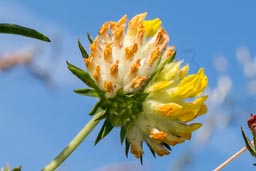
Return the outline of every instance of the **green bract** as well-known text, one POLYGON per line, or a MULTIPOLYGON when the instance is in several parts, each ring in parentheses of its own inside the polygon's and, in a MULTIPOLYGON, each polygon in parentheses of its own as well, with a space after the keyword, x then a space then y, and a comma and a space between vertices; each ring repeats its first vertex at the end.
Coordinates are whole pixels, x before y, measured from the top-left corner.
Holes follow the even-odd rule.
POLYGON ((50 42, 50 39, 48 37, 37 31, 36 30, 21 26, 14 24, 12 24, 0 23, 0 33, 11 34, 15 34, 19 35, 33 38, 41 40, 48 42, 50 42))

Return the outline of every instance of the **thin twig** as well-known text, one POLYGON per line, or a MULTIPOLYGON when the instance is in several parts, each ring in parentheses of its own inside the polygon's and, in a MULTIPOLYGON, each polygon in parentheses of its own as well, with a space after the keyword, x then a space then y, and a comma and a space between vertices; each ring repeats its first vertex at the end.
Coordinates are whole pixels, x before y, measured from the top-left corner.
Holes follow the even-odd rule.
POLYGON ((247 149, 248 148, 244 147, 241 149, 236 153, 224 162, 212 171, 220 171, 222 169, 236 158, 241 155, 241 154, 247 150, 247 149))
MULTIPOLYGON (((247 148, 246 146, 241 149, 228 159, 216 168, 212 171, 220 171, 222 169, 231 162, 238 157, 244 152, 248 149, 247 148)), ((252 144, 254 141, 251 141, 252 144)))

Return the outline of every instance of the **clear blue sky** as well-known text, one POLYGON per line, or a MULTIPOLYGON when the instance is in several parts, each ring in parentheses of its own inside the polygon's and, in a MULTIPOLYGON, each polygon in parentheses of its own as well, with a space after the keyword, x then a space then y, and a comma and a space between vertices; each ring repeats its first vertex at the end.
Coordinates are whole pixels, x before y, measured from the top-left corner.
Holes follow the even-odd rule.
MULTIPOLYGON (((0 166, 8 163, 12 166, 23 164, 23 171, 35 171, 40 169, 55 157, 86 123, 91 118, 87 115, 96 100, 74 94, 73 89, 85 86, 66 69, 65 61, 67 60, 81 67, 84 67, 77 43, 79 37, 87 48, 86 33, 90 32, 93 37, 97 34, 99 27, 107 20, 117 20, 126 13, 129 18, 139 13, 148 12, 147 19, 160 18, 171 39, 169 45, 174 44, 178 50, 177 58, 191 64, 191 72, 195 72, 200 67, 205 67, 205 71, 209 78, 209 91, 213 90, 218 84, 218 78, 223 75, 229 76, 232 81, 232 89, 228 100, 213 109, 209 109, 209 113, 198 120, 203 121, 209 115, 224 113, 233 120, 226 128, 219 126, 205 145, 196 156, 190 156, 195 160, 188 170, 199 171, 211 170, 244 145, 240 132, 240 125, 246 126, 246 120, 250 113, 255 111, 255 95, 248 93, 247 88, 248 83, 254 80, 255 76, 248 78, 243 74, 243 66, 237 60, 237 52, 242 47, 250 51, 252 60, 256 53, 256 31, 255 12, 256 2, 252 0, 243 1, 221 0, 210 1, 200 0, 189 1, 173 0, 126 0, 116 1, 112 0, 104 1, 97 0, 91 1, 74 0, 70 1, 64 0, 46 1, 22 0, 1 0, 0 5, 0 23, 14 23, 34 28, 46 34, 53 40, 51 44, 26 38, 10 35, 0 35, 0 55, 9 52, 31 47, 40 47, 42 51, 38 64, 49 69, 52 73, 55 89, 50 89, 39 81, 34 78, 22 67, 1 74, 0 104, 1 108, 0 117, 0 166), (222 72, 217 72, 214 66, 215 58, 224 57, 228 62, 228 68, 222 72), (236 115, 230 115, 234 111, 236 115), (51 62, 47 61, 52 58, 51 62)), ((146 149, 144 158, 145 164, 141 167, 139 161, 131 155, 127 159, 124 154, 124 149, 119 142, 119 131, 114 131, 105 139, 96 146, 93 144, 99 130, 99 126, 92 133, 59 169, 61 171, 104 171, 100 168, 111 166, 133 167, 133 170, 154 171, 169 171, 180 156, 187 150, 193 147, 195 141, 192 140, 174 147, 171 155, 155 159, 151 155, 146 149)), ((233 163, 223 170, 256 170, 251 164, 255 161, 250 157, 249 153, 245 153, 233 163)))

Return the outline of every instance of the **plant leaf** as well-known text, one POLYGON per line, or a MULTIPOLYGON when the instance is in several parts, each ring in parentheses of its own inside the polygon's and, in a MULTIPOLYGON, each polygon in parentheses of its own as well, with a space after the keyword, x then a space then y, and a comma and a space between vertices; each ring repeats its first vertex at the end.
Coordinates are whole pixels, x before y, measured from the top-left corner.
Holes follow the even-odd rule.
POLYGON ((50 39, 46 36, 39 32, 33 29, 32 29, 18 25, 14 24, 0 23, 0 33, 11 34, 15 34, 28 37, 38 39, 43 41, 50 42, 50 39))
POLYGON ((82 81, 88 86, 96 90, 96 91, 100 91, 98 87, 96 86, 95 82, 91 77, 89 73, 73 65, 67 61, 68 69, 82 81))
POLYGON ((140 162, 142 166, 143 164, 143 155, 140 156, 140 162))
POLYGON ((155 159, 156 157, 155 151, 150 147, 150 145, 148 143, 146 143, 151 152, 154 157, 155 159))
POLYGON ((122 145, 124 141, 126 136, 125 137, 126 133, 125 127, 121 127, 120 132, 120 139, 121 145, 122 145))
POLYGON ((79 38, 78 40, 78 45, 80 50, 83 57, 84 58, 88 58, 89 56, 82 44, 81 43, 79 38))
POLYGON ((11 170, 14 171, 21 171, 21 168, 23 167, 19 166, 11 170))
POLYGON ((99 95, 94 89, 83 88, 85 89, 75 89, 74 92, 81 95, 93 97, 97 97, 98 99, 99 95))
POLYGON ((254 150, 256 153, 256 129, 254 129, 252 133, 253 133, 253 138, 254 146, 254 150))
POLYGON ((170 151, 171 151, 171 149, 170 145, 169 145, 166 143, 162 143, 162 145, 170 151))
POLYGON ((256 157, 256 152, 248 137, 246 135, 242 127, 241 126, 241 130, 243 138, 247 148, 251 154, 252 156, 256 157))
POLYGON ((128 156, 130 145, 129 141, 126 137, 125 140, 125 154, 128 159, 128 156))
POLYGON ((87 37, 91 45, 93 43, 93 39, 89 33, 87 33, 87 37))
POLYGON ((95 145, 109 133, 110 133, 110 132, 113 128, 112 124, 106 120, 105 121, 97 137, 95 141, 95 145))

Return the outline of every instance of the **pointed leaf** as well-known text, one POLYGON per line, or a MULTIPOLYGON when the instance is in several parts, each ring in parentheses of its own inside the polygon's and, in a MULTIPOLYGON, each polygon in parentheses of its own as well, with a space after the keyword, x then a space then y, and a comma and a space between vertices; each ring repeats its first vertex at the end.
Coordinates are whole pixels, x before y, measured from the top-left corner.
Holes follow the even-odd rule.
POLYGON ((121 127, 120 132, 120 139, 121 145, 122 145, 124 141, 126 136, 126 132, 125 127, 121 127))
POLYGON ((256 157, 256 150, 255 152, 254 148, 249 139, 246 135, 242 127, 241 126, 241 130, 243 138, 247 148, 251 154, 252 156, 256 157))
POLYGON ((14 24, 1 23, 0 26, 0 33, 11 34, 15 34, 28 37, 38 39, 43 41, 50 42, 50 39, 41 33, 37 31, 36 30, 21 26, 14 24))
POLYGON ((148 143, 146 143, 151 152, 154 157, 155 159, 156 157, 155 151, 150 147, 150 145, 148 143))
POLYGON ((21 167, 22 168, 20 165, 19 167, 17 167, 11 170, 14 171, 21 171, 21 167))
POLYGON ((93 43, 93 39, 89 33, 87 33, 87 37, 91 45, 93 43))
POLYGON ((88 58, 89 56, 82 44, 81 43, 79 38, 78 40, 78 45, 80 50, 83 57, 84 58, 88 58))
POLYGON ((253 136, 254 148, 255 153, 256 151, 256 129, 254 129, 253 132, 253 136))
POLYGON ((128 159, 128 156, 130 145, 129 141, 126 137, 125 142, 125 154, 128 159))
POLYGON ((143 155, 140 156, 140 162, 142 166, 143 164, 143 155))
POLYGON ((170 145, 166 144, 167 143, 162 143, 162 145, 170 151, 171 151, 171 149, 170 145))
POLYGON ((84 89, 75 89, 74 92, 81 95, 93 97, 97 97, 98 99, 99 96, 97 92, 95 90, 86 88, 84 89))
POLYGON ((136 99, 136 100, 141 101, 145 101, 145 100, 149 94, 150 93, 142 93, 138 94, 138 97, 136 99))
POLYGON ((99 89, 95 83, 95 82, 91 77, 89 73, 73 65, 67 61, 68 69, 82 81, 88 86, 95 89, 95 90, 99 90, 99 89))
POLYGON ((95 145, 108 134, 110 133, 110 132, 113 128, 112 124, 106 120, 105 121, 97 137, 95 141, 95 145))

